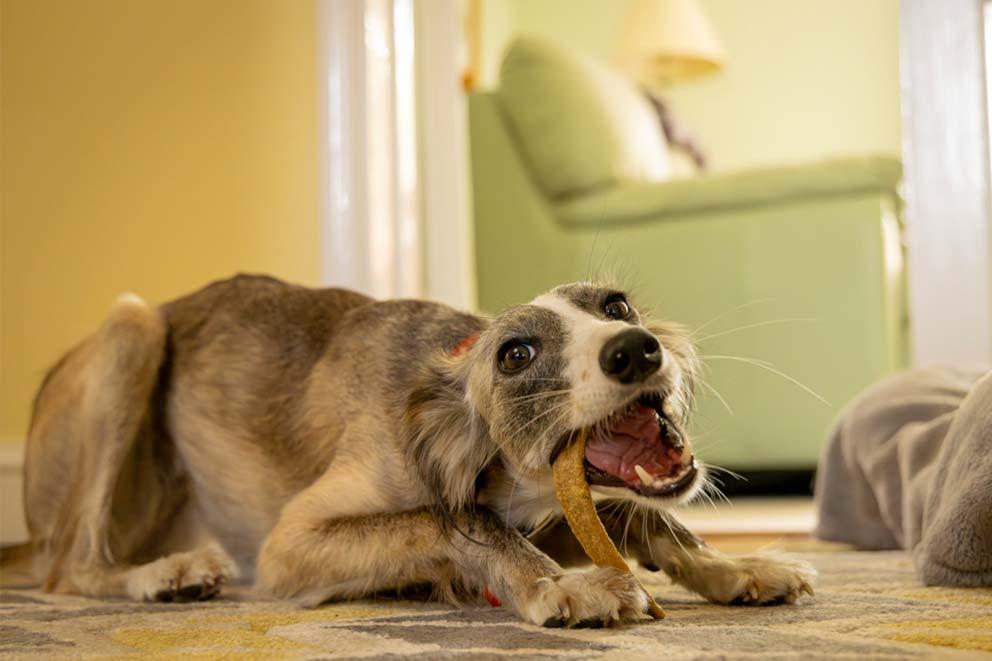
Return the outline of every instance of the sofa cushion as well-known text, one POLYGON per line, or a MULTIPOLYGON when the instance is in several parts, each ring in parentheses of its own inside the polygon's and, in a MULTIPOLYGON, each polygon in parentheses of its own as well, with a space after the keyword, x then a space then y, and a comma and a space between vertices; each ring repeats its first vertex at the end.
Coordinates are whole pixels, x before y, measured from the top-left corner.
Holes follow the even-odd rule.
POLYGON ((518 145, 537 183, 549 197, 560 198, 621 183, 652 182, 667 179, 669 171, 667 148, 659 121, 650 105, 633 83, 590 58, 574 53, 547 41, 523 36, 514 41, 508 49, 501 68, 498 96, 518 145))
POLYGON ((898 187, 902 174, 901 162, 895 157, 883 155, 866 155, 835 158, 810 163, 751 169, 735 172, 716 173, 697 177, 678 179, 663 183, 622 185, 565 200, 555 206, 556 218, 565 225, 598 227, 602 225, 664 220, 672 218, 685 219, 693 215, 723 211, 732 213, 752 208, 806 200, 867 194, 880 194, 898 198, 898 187))

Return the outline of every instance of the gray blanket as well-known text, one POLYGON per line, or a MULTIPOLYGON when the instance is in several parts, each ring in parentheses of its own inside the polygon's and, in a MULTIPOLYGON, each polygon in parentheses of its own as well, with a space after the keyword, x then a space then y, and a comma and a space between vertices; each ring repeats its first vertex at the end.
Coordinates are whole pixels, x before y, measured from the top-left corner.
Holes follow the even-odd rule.
POLYGON ((927 585, 992 586, 992 373, 941 368, 905 372, 888 378, 860 395, 841 415, 825 447, 818 472, 816 490, 818 522, 815 534, 821 539, 850 543, 866 549, 912 549, 919 579, 927 585))

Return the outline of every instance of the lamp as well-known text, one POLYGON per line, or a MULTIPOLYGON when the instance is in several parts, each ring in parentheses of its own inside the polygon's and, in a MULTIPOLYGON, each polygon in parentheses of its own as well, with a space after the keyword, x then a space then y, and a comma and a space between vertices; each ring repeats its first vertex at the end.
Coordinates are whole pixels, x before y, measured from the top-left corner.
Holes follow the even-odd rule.
POLYGON ((697 0, 635 0, 628 15, 616 63, 643 84, 648 86, 663 85, 682 80, 713 74, 721 70, 724 50, 697 0))

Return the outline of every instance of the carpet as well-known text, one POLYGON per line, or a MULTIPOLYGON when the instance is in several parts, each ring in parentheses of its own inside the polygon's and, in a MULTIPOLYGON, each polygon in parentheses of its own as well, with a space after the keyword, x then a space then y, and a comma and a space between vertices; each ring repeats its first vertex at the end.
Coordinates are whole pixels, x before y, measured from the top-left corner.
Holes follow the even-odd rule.
POLYGON ((285 603, 252 600, 246 588, 233 587, 229 595, 210 602, 183 604, 137 603, 46 594, 26 589, 0 592, 0 657, 14 659, 335 659, 381 658, 399 660, 417 655, 427 658, 475 661, 516 658, 551 659, 628 659, 661 655, 666 661, 721 658, 787 659, 808 658, 905 659, 948 658, 992 658, 992 589, 925 588, 916 582, 911 558, 903 552, 845 552, 801 553, 822 572, 816 597, 790 606, 729 608, 712 605, 662 579, 649 583, 668 613, 666 620, 607 630, 544 629, 520 623, 507 613, 487 606, 462 610, 435 603, 381 599, 329 605, 313 610, 299 610, 285 603))

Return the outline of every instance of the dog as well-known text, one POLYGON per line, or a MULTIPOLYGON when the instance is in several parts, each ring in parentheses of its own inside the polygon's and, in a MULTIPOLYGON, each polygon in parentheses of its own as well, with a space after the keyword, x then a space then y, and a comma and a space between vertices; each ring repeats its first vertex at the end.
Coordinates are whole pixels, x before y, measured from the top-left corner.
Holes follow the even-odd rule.
POLYGON ((687 332, 678 325, 653 321, 620 289, 586 282, 564 285, 489 319, 416 299, 379 301, 344 289, 308 289, 264 276, 238 275, 154 308, 132 294, 120 297, 99 329, 66 354, 47 374, 34 402, 25 461, 25 507, 30 543, 4 552, 5 564, 28 563, 44 590, 167 602, 210 598, 235 576, 252 579, 259 594, 294 600, 304 606, 426 584, 453 600, 488 598, 530 623, 546 626, 599 626, 641 620, 648 603, 632 576, 607 568, 575 568, 587 559, 564 521, 554 494, 551 466, 559 451, 582 429, 590 428, 585 471, 602 520, 616 543, 635 561, 720 604, 790 603, 812 590, 816 572, 806 563, 777 555, 727 556, 707 546, 676 520, 670 508, 697 495, 706 478, 686 433, 698 361, 687 332))

